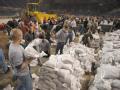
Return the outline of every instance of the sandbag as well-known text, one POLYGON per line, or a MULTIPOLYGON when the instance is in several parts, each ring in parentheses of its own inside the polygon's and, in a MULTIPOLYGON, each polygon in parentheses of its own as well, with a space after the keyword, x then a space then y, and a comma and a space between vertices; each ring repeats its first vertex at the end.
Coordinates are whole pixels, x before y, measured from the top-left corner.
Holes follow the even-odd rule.
POLYGON ((114 80, 111 85, 113 87, 111 88, 116 88, 120 90, 120 80, 114 80))
POLYGON ((61 69, 70 70, 68 71, 73 72, 72 65, 70 64, 62 64, 61 67, 61 69))
POLYGON ((113 88, 110 90, 120 90, 119 88, 113 88))
POLYGON ((30 47, 26 47, 25 50, 25 56, 28 57, 32 57, 39 58, 39 54, 40 55, 34 48, 30 47))
POLYGON ((95 87, 93 86, 88 88, 90 89, 88 90, 99 90, 95 87))
POLYGON ((119 68, 118 68, 114 66, 106 66, 108 67, 104 67, 104 79, 118 79, 120 76, 120 72, 119 68))
POLYGON ((49 80, 44 80, 47 85, 53 89, 57 90, 56 89, 56 84, 53 82, 47 81, 49 80))

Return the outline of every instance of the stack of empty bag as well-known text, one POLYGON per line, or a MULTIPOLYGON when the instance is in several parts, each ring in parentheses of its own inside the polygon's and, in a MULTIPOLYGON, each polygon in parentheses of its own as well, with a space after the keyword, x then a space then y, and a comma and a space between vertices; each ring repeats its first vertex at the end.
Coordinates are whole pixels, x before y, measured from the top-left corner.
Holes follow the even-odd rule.
POLYGON ((117 31, 116 31, 112 33, 107 33, 105 36, 104 45, 102 46, 104 46, 102 50, 102 58, 100 63, 100 67, 97 70, 97 75, 96 73, 95 78, 92 84, 89 89, 90 90, 120 90, 120 50, 119 52, 120 48, 120 42, 119 44, 120 40, 120 30, 119 30, 117 31))
POLYGON ((72 42, 71 47, 66 47, 64 50, 65 53, 68 54, 69 54, 75 58, 79 61, 82 68, 86 71, 91 72, 92 63, 97 61, 95 59, 94 49, 90 48, 87 47, 83 45, 78 43, 79 44, 73 43, 72 42))
POLYGON ((80 80, 82 79, 82 75, 84 74, 84 70, 80 67, 80 62, 76 60, 69 54, 66 54, 62 55, 57 55, 59 56, 52 55, 49 60, 50 61, 48 61, 41 67, 39 76, 39 80, 37 85, 38 89, 43 90, 80 90, 81 88, 80 80))

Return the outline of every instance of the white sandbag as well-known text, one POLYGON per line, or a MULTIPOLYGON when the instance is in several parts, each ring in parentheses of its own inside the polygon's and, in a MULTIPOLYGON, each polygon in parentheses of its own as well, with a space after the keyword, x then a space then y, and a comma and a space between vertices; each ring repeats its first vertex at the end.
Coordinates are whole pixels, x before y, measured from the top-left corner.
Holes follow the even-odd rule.
POLYGON ((95 84, 95 87, 99 90, 111 90, 111 83, 109 81, 101 80, 100 82, 95 84))
POLYGON ((43 88, 43 84, 45 84, 47 89, 48 88, 49 88, 45 83, 46 82, 44 82, 40 80, 39 79, 38 88, 38 89, 42 89, 43 88))
POLYGON ((120 80, 114 80, 111 85, 113 87, 111 88, 116 88, 120 90, 120 80))
POLYGON ((37 76, 37 75, 33 73, 32 75, 33 81, 32 80, 33 84, 33 90, 37 90, 35 89, 39 87, 38 83, 39 81, 39 76, 37 76))
POLYGON ((31 67, 34 67, 38 65, 38 63, 37 59, 33 60, 32 60, 30 64, 31 67))
POLYGON ((43 79, 44 81, 47 80, 50 82, 52 82, 52 78, 51 78, 48 76, 43 76, 43 79))
POLYGON ((62 61, 65 65, 66 64, 73 64, 74 61, 70 54, 65 54, 64 56, 63 54, 62 61))
POLYGON ((65 83, 65 79, 62 77, 58 77, 58 79, 61 83, 65 83))
POLYGON ((56 85, 57 87, 61 87, 63 83, 62 83, 57 79, 53 79, 53 81, 56 85))
POLYGON ((14 87, 11 87, 10 83, 6 88, 2 89, 5 90, 14 90, 14 87))
POLYGON ((44 81, 42 85, 41 83, 42 87, 39 89, 45 90, 49 90, 50 88, 44 81))
POLYGON ((52 68, 56 67, 57 62, 56 58, 57 57, 53 55, 49 58, 51 59, 46 62, 47 63, 42 64, 45 66, 52 67, 52 68))
POLYGON ((76 77, 80 77, 80 75, 84 75, 85 71, 81 68, 80 62, 76 60, 75 62, 74 60, 73 70, 74 68, 74 73, 73 73, 76 77))
POLYGON ((98 33, 94 34, 92 34, 94 39, 95 39, 99 40, 100 38, 98 33))
POLYGON ((113 52, 114 58, 115 63, 116 62, 120 62, 120 51, 118 50, 117 50, 113 52))
POLYGON ((107 66, 103 67, 104 71, 104 79, 118 79, 120 76, 120 72, 119 68, 115 67, 116 66, 106 65, 107 66))
POLYGON ((110 90, 120 90, 119 88, 113 88, 110 90))
POLYGON ((85 49, 84 51, 81 47, 80 49, 75 49, 75 53, 78 54, 84 54, 85 53, 85 49))
POLYGON ((70 71, 68 70, 63 69, 59 69, 57 72, 57 75, 64 78, 68 76, 69 74, 70 76, 70 71))
POLYGON ((88 88, 90 89, 88 90, 98 90, 96 87, 92 86, 88 88))
POLYGON ((71 64, 62 64, 61 67, 61 69, 70 70, 68 71, 73 72, 73 69, 71 64))
POLYGON ((102 79, 118 79, 120 74, 119 75, 120 71, 119 68, 118 68, 115 66, 113 66, 108 64, 104 64, 100 66, 97 70, 97 75, 95 77, 99 76, 100 77, 96 79, 97 82, 99 80, 99 78, 102 79), (97 79, 98 79, 98 80, 97 80, 97 79))
POLYGON ((44 66, 48 64, 44 64, 41 68, 40 71, 43 72, 47 72, 45 73, 50 72, 55 72, 55 68, 54 68, 50 66, 44 66))
POLYGON ((32 57, 39 58, 39 54, 40 55, 34 48, 30 47, 26 47, 25 50, 25 56, 28 57, 32 57))
POLYGON ((56 90, 56 84, 53 82, 51 82, 47 80, 45 80, 45 82, 50 88, 51 86, 51 88, 56 90))
POLYGON ((71 78, 72 82, 73 81, 71 85, 71 90, 80 90, 80 88, 76 86, 78 82, 79 83, 81 83, 76 80, 78 79, 73 76, 71 78))
POLYGON ((113 52, 105 52, 107 53, 103 54, 102 58, 100 62, 102 63, 100 64, 111 64, 114 59, 113 52))
POLYGON ((39 79, 39 75, 38 77, 34 72, 32 75, 32 78, 37 79, 39 79))
POLYGON ((28 46, 28 47, 39 46, 39 45, 42 41, 42 39, 36 38, 38 39, 34 39, 28 46))
POLYGON ((46 73, 46 76, 48 76, 53 79, 57 79, 58 76, 54 73, 46 73))
POLYGON ((59 86, 57 90, 72 90, 70 88, 60 87, 59 86))

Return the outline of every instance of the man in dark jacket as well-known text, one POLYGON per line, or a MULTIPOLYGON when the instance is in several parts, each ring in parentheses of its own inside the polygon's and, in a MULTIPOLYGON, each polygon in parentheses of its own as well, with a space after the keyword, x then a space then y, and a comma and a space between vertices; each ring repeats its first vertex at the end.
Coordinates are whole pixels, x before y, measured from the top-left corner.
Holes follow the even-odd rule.
POLYGON ((89 31, 86 33, 85 33, 82 39, 83 44, 86 46, 90 47, 90 42, 89 41, 93 39, 92 33, 89 31))

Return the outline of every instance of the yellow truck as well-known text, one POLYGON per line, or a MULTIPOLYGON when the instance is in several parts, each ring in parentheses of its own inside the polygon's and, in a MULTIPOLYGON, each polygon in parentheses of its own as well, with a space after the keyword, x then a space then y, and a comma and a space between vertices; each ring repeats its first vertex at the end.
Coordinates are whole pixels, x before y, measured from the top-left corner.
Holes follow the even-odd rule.
POLYGON ((32 15, 36 17, 38 21, 38 22, 42 22, 44 19, 45 17, 46 20, 50 18, 54 18, 57 19, 57 15, 55 14, 49 14, 42 12, 39 11, 40 0, 36 0, 38 1, 36 2, 33 0, 33 2, 28 2, 27 5, 27 11, 28 15, 32 15))

